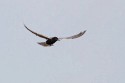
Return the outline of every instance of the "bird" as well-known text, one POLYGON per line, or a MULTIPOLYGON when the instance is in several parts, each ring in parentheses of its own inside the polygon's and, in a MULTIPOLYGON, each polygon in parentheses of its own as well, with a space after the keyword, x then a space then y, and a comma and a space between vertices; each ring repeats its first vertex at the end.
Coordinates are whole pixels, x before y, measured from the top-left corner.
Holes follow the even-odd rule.
POLYGON ((56 37, 48 37, 41 34, 35 32, 30 29, 24 24, 24 27, 29 31, 39 37, 42 38, 46 39, 46 41, 44 42, 38 42, 38 44, 44 46, 45 47, 49 46, 53 46, 54 43, 63 39, 74 39, 80 37, 84 34, 85 34, 86 30, 83 31, 75 35, 67 37, 59 38, 55 36, 56 37))

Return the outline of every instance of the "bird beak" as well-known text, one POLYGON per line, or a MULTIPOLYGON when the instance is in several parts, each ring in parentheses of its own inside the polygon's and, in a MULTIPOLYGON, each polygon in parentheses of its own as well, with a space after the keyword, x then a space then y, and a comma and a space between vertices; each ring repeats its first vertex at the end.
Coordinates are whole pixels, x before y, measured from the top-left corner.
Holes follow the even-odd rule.
POLYGON ((57 40, 60 41, 60 39, 57 40))

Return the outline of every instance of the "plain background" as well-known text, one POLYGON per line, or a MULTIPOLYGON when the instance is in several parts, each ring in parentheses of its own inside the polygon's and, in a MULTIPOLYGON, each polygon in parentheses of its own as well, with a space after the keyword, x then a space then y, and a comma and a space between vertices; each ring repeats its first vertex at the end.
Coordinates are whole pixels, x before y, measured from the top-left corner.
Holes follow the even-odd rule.
POLYGON ((125 83, 125 24, 125 0, 0 0, 0 83, 125 83), (37 44, 37 42, 45 41, 45 40, 35 36, 24 28, 23 24, 25 24, 32 30, 50 37, 55 36, 61 37, 65 37, 73 35, 82 31, 87 30, 86 34, 78 39, 70 40, 63 40, 54 44, 54 46, 45 48, 37 44))

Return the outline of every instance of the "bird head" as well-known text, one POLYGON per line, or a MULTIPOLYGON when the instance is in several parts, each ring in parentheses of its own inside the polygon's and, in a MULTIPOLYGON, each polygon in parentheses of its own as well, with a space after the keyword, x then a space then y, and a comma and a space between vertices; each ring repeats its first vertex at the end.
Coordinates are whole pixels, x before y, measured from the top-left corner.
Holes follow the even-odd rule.
POLYGON ((56 41, 58 41, 60 40, 56 37, 51 38, 56 41))

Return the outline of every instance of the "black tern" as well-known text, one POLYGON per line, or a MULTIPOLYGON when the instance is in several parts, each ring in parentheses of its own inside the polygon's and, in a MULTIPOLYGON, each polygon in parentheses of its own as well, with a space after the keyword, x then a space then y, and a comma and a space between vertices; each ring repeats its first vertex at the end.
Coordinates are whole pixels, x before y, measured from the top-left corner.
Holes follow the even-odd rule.
POLYGON ((39 45, 46 46, 53 46, 53 44, 57 41, 59 41, 63 39, 74 39, 79 37, 83 35, 86 31, 86 30, 75 35, 67 37, 62 38, 54 37, 48 37, 41 34, 39 34, 33 31, 26 27, 28 26, 24 25, 25 28, 29 31, 37 36, 41 37, 42 38, 46 39, 46 41, 44 42, 38 42, 39 45))

